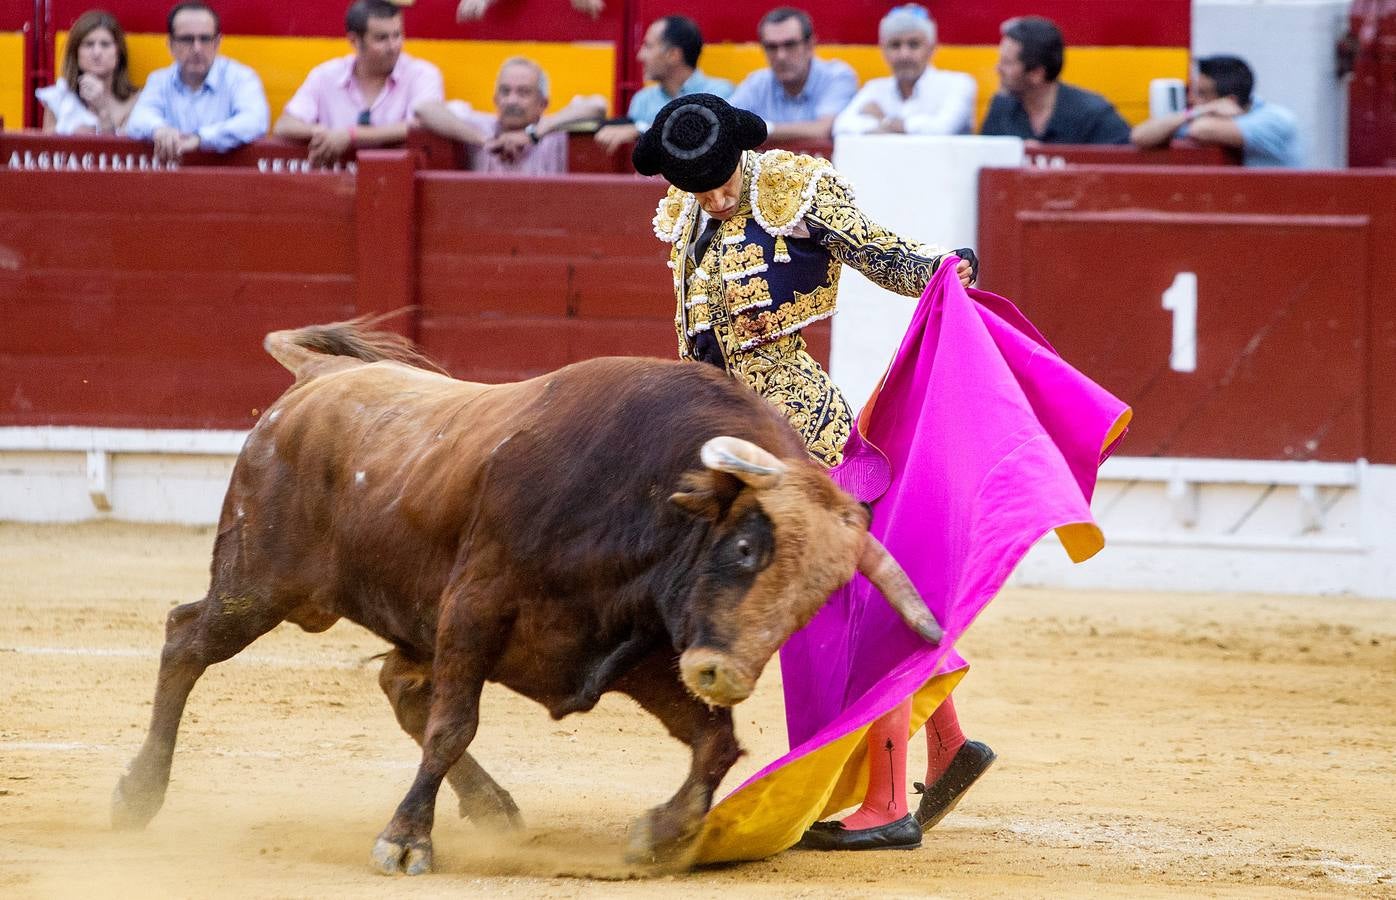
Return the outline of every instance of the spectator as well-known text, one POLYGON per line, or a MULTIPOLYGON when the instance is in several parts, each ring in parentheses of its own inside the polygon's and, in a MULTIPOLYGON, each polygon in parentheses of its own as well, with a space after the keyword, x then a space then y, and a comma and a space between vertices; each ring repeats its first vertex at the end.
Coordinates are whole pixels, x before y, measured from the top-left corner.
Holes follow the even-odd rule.
POLYGON ((279 137, 307 142, 310 161, 326 166, 338 161, 353 148, 402 144, 418 104, 444 101, 443 78, 436 66, 403 53, 403 10, 387 0, 354 0, 345 14, 346 36, 355 53, 317 65, 287 104, 273 131, 279 137))
POLYGON ((1199 60, 1189 91, 1189 106, 1187 110, 1149 119, 1134 128, 1130 136, 1135 145, 1144 148, 1162 145, 1177 137, 1241 150, 1245 166, 1298 168, 1302 166, 1296 119, 1288 109, 1252 96, 1254 77, 1250 68, 1242 59, 1232 56, 1214 56, 1199 60))
POLYGON ((572 123, 603 118, 606 111, 606 100, 599 96, 575 97, 565 108, 550 116, 543 116, 549 101, 549 85, 547 75, 536 62, 522 57, 514 57, 504 62, 498 74, 494 99, 497 112, 493 115, 475 110, 462 101, 423 104, 417 111, 418 120, 430 130, 467 144, 471 149, 471 169, 484 172, 529 175, 559 174, 567 171, 567 140, 565 127, 572 123))
MULTIPOLYGON (((456 14, 456 22, 462 22, 481 19, 490 7, 494 4, 495 0, 460 0, 456 14)), ((571 4, 575 10, 595 19, 599 17, 605 6, 604 0, 571 0, 571 4)))
POLYGON ((634 140, 647 129, 660 109, 673 99, 695 93, 708 93, 727 99, 734 89, 729 81, 708 76, 697 69, 703 43, 701 32, 695 22, 685 16, 671 15, 656 20, 648 29, 637 56, 643 67, 645 80, 657 82, 644 88, 631 98, 625 122, 606 125, 597 132, 595 138, 608 152, 612 152, 620 145, 634 140))
POLYGON ((997 71, 1000 79, 1000 92, 993 98, 981 129, 981 134, 1018 136, 1032 143, 1087 144, 1126 144, 1130 138, 1129 126, 1109 101, 1097 94, 1057 81, 1064 62, 1064 43, 1060 30, 1050 20, 1033 15, 1006 20, 1001 29, 1002 37, 997 71))
POLYGON ((225 152, 262 137, 267 133, 269 113, 261 82, 253 69, 218 54, 221 39, 220 20, 216 12, 200 0, 188 0, 173 7, 167 18, 168 43, 175 64, 152 72, 130 116, 126 132, 132 137, 152 140, 157 161, 177 160, 183 153, 197 149, 225 152))
POLYGON ((122 132, 139 93, 129 78, 127 48, 123 30, 113 14, 100 10, 90 10, 79 16, 68 33, 60 78, 55 84, 34 91, 44 108, 43 131, 66 135, 81 133, 113 134, 122 132))
POLYGON ((857 89, 857 77, 849 65, 839 60, 821 60, 814 57, 815 38, 812 21, 806 12, 789 7, 779 7, 765 14, 758 27, 758 36, 770 67, 752 73, 744 79, 730 98, 731 105, 754 112, 767 122, 769 142, 830 139, 834 118, 851 100, 857 89))
POLYGON ((901 133, 927 135, 967 134, 972 132, 977 86, 969 74, 939 70, 929 64, 936 45, 936 26, 927 9, 917 3, 909 3, 892 9, 881 21, 879 28, 879 46, 894 76, 869 80, 834 122, 833 134, 901 133))

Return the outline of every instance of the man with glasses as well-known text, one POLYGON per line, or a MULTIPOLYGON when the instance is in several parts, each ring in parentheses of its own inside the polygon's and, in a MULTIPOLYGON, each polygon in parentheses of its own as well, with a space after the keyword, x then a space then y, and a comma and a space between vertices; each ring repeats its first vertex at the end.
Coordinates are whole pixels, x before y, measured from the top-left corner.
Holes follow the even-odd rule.
POLYGON ((198 149, 225 152, 265 136, 270 116, 261 81, 251 68, 218 54, 221 39, 220 18, 207 4, 193 0, 176 4, 167 17, 168 42, 175 64, 151 73, 127 124, 127 134, 133 138, 153 140, 156 161, 177 161, 184 153, 198 149))
POLYGON ((829 140, 836 115, 852 100, 858 86, 857 76, 849 65, 839 60, 821 60, 814 57, 815 39, 812 21, 806 12, 790 7, 779 7, 766 14, 758 26, 758 37, 770 66, 747 76, 730 98, 731 105, 754 113, 766 121, 769 142, 829 140))
POLYGON ((348 8, 345 19, 346 35, 354 53, 316 66, 286 106, 273 131, 279 137, 308 142, 308 157, 313 164, 332 165, 354 148, 387 146, 402 143, 419 104, 444 100, 443 76, 437 66, 403 53, 404 31, 402 9, 387 0, 356 0, 348 8))

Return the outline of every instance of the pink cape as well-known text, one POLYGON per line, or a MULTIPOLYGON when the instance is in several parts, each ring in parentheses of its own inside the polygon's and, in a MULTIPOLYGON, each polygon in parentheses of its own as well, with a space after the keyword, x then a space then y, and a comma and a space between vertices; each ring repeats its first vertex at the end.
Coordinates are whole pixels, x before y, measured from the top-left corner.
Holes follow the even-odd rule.
POLYGON ((709 812, 698 847, 697 863, 764 858, 794 845, 811 822, 859 802, 868 777, 863 737, 870 722, 912 697, 912 731, 917 731, 962 675, 965 666, 953 644, 998 591, 1031 545, 1053 529, 1071 558, 1080 563, 1105 543, 1088 507, 1099 465, 1122 436, 1131 413, 1124 404, 1068 365, 1010 302, 991 293, 960 287, 953 264, 944 264, 926 288, 904 340, 846 447, 845 462, 830 473, 841 486, 874 505, 873 532, 900 562, 946 631, 940 646, 931 646, 912 632, 861 575, 835 593, 817 616, 789 640, 781 652, 790 750, 744 783, 709 812))

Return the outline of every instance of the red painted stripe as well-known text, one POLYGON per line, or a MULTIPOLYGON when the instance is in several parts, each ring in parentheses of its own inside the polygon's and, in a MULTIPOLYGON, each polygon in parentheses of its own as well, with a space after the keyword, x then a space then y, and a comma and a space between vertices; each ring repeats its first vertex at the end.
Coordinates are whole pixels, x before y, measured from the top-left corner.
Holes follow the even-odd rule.
MULTIPOLYGON (((1058 21, 1070 45, 1187 46, 1190 40, 1190 1, 1174 0, 924 0, 937 18, 942 42, 952 44, 996 44, 999 39, 999 24, 1008 17, 1032 13, 1058 21)), ((422 0, 406 11, 406 27, 409 37, 466 40, 620 41, 625 27, 627 0, 610 0, 602 17, 595 21, 572 11, 566 0, 499 0, 483 21, 459 26, 454 20, 455 4, 449 0, 422 0)), ((290 5, 281 0, 241 0, 235 4, 213 0, 228 34, 342 36, 345 0, 308 0, 290 5)), ((634 32, 630 45, 636 47, 646 25, 664 14, 681 13, 696 19, 709 42, 754 41, 758 19, 776 3, 748 0, 718 4, 629 0, 634 32)), ((821 40, 827 43, 875 44, 877 22, 895 4, 888 0, 804 0, 797 5, 811 13, 821 40)), ((163 33, 169 4, 153 4, 146 0, 109 0, 102 5, 117 15, 128 32, 163 33)), ((63 31, 92 4, 87 0, 52 0, 54 29, 63 31)))

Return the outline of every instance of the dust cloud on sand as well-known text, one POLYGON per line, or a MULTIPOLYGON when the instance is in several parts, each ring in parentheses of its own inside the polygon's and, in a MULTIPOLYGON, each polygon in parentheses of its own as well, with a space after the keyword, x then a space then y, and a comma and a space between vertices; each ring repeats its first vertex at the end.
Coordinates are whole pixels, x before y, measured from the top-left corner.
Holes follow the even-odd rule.
MULTIPOLYGON (((626 828, 637 813, 668 798, 687 770, 687 752, 629 700, 609 695, 594 712, 554 722, 538 706, 491 685, 472 752, 520 802, 528 828, 518 835, 484 835, 456 817, 454 796, 443 790, 435 830, 437 872, 419 879, 385 878, 369 870, 368 850, 413 778, 417 755, 376 686, 378 639, 345 622, 318 636, 285 625, 204 676, 188 703, 166 807, 143 833, 114 833, 108 828, 110 791, 144 737, 166 610, 204 593, 212 530, 103 524, 36 526, 0 524, 0 895, 16 897, 672 897, 913 896, 1396 896, 1396 604, 1362 599, 1010 591, 993 603, 961 645, 974 666, 956 696, 966 732, 993 745, 1000 762, 916 852, 832 855, 792 851, 765 861, 655 878, 621 863, 626 828)), ((755 697, 737 708, 739 735, 750 752, 728 778, 727 789, 784 749, 778 666, 769 668, 755 697)), ((913 777, 925 749, 913 742, 913 777)))

